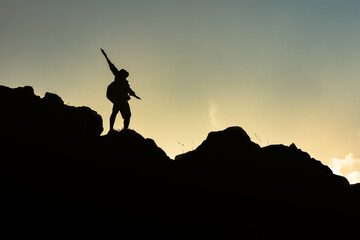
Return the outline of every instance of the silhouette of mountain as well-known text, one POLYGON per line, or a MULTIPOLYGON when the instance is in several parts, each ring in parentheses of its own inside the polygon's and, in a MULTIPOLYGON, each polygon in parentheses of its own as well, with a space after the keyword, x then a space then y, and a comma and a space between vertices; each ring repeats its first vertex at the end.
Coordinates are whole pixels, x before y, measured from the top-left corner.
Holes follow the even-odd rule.
POLYGON ((78 237, 97 237, 106 238, 112 236, 129 238, 150 237, 178 239, 192 238, 289 239, 344 239, 355 236, 357 232, 360 194, 359 184, 350 185, 345 178, 333 174, 329 168, 295 146, 273 145, 262 147, 253 142, 241 127, 232 127, 216 132, 211 132, 200 146, 194 150, 178 156, 173 160, 151 139, 145 138, 132 129, 99 136, 103 130, 101 116, 89 108, 66 106, 58 95, 48 93, 42 98, 35 95, 31 87, 11 89, 0 85, 0 107, 2 115, 0 129, 1 158, 0 163, 1 189, 3 203, 1 209, 2 229, 13 236, 78 237))
POLYGON ((2 112, 2 116, 0 120, 0 126, 2 126, 2 135, 10 136, 22 136, 20 137, 33 136, 56 139, 58 136, 73 138, 99 136, 103 130, 101 116, 94 111, 87 107, 74 107, 65 105, 62 99, 54 93, 46 93, 43 99, 35 95, 33 88, 28 86, 12 89, 4 86, 0 86, 0 107, 2 112))
POLYGON ((251 141, 249 137, 243 129, 239 127, 231 127, 222 131, 209 133, 208 137, 198 148, 193 151, 175 157, 177 168, 194 182, 200 182, 206 184, 224 186, 232 188, 242 188, 245 192, 254 190, 259 194, 273 194, 273 193, 302 198, 310 197, 311 202, 316 195, 323 197, 334 192, 338 193, 349 186, 347 179, 333 174, 329 167, 323 165, 321 162, 311 158, 309 154, 300 150, 293 144, 289 146, 279 145, 273 145, 261 148, 255 143, 251 141), (247 189, 248 185, 252 188, 247 189))

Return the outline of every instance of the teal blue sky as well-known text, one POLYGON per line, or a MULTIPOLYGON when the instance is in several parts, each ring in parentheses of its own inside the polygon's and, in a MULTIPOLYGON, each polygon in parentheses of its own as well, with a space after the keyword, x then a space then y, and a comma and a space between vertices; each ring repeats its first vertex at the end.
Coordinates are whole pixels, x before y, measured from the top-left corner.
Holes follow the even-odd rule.
MULTIPOLYGON (((171 157, 196 147, 205 139, 208 132, 236 125, 243 127, 254 141, 262 145, 282 143, 288 145, 295 141, 297 146, 325 164, 330 165, 335 172, 347 176, 352 182, 360 180, 360 112, 359 104, 360 48, 360 2, 348 0, 330 1, 311 0, 287 1, 202 1, 198 0, 184 1, 136 1, 68 1, 34 0, 30 1, 0 0, 0 84, 12 87, 32 85, 38 95, 43 96, 46 91, 54 92, 60 95, 66 103, 77 106, 87 105, 102 115, 106 134, 111 105, 105 97, 106 86, 114 79, 99 49, 104 48, 115 65, 130 72, 129 80, 132 87, 143 100, 130 100, 133 115, 130 126, 146 137, 153 138, 171 157)), ((115 127, 122 128, 122 122, 118 117, 115 127)), ((22 127, 28 127, 25 121, 22 127)))

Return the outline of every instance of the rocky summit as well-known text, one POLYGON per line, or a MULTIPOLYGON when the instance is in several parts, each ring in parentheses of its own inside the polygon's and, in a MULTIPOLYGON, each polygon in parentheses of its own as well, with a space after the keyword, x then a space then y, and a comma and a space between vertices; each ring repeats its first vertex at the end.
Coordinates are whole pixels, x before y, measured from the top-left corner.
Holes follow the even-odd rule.
POLYGON ((102 121, 101 116, 94 111, 87 107, 76 107, 65 105, 63 101, 58 95, 47 92, 43 98, 35 95, 32 87, 28 86, 13 89, 4 86, 0 86, 0 104, 1 114, 0 123, 2 136, 15 137, 20 136, 23 138, 29 136, 40 138, 55 138, 64 137, 71 138, 99 136, 103 130, 102 121))
POLYGON ((104 238, 114 237, 122 238, 195 239, 225 239, 229 238, 248 239, 346 239, 357 235, 360 193, 358 184, 350 185, 344 177, 334 175, 330 169, 294 145, 273 145, 262 147, 251 141, 245 130, 240 127, 230 127, 222 131, 211 132, 199 147, 194 150, 180 155, 173 160, 151 139, 145 137, 133 130, 120 131, 101 136, 103 129, 101 116, 87 107, 75 107, 66 105, 60 97, 52 93, 46 93, 43 99, 35 95, 31 87, 10 88, 0 85, 0 145, 1 151, 0 168, 2 201, 1 210, 2 230, 0 234, 10 234, 14 237, 34 236, 52 238, 56 237, 77 238, 91 237, 104 238))

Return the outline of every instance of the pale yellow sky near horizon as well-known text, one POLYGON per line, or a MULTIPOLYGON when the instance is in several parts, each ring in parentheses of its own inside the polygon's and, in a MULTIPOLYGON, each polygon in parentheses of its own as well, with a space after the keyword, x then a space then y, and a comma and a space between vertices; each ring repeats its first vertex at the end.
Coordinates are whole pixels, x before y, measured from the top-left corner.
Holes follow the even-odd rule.
MULTIPOLYGON (((12 87, 31 85, 41 97, 46 91, 58 93, 67 104, 78 106, 87 105, 103 116, 105 134, 108 130, 108 120, 111 110, 111 104, 105 97, 106 86, 114 79, 99 49, 104 48, 115 65, 130 72, 129 81, 133 89, 143 100, 132 99, 130 103, 132 111, 131 128, 148 138, 152 138, 170 157, 195 148, 204 140, 210 131, 223 129, 232 126, 241 126, 253 140, 263 146, 271 144, 295 144, 315 158, 330 166, 334 172, 345 176, 352 182, 360 182, 360 118, 359 103, 360 49, 358 45, 360 38, 360 2, 350 0, 344 1, 279 1, 204 1, 200 0, 182 1, 65 1, 43 0, 25 1, 0 1, 0 84, 12 87)), ((121 129, 122 121, 119 115, 114 127, 121 129)))

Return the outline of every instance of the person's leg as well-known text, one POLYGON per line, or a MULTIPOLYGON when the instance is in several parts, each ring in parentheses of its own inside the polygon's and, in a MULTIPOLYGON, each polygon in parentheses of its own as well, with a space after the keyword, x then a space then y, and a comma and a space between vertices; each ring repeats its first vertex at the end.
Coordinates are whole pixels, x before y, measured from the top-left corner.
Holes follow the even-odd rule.
POLYGON ((130 120, 130 116, 129 118, 125 118, 123 122, 124 122, 124 130, 127 130, 129 126, 130 120))
POLYGON ((115 105, 113 105, 112 113, 110 117, 110 130, 108 131, 112 131, 114 130, 113 127, 115 122, 116 116, 119 111, 119 107, 115 105))
POLYGON ((129 126, 131 114, 130 107, 128 102, 124 102, 121 106, 121 107, 120 111, 124 120, 124 130, 127 130, 129 126))

